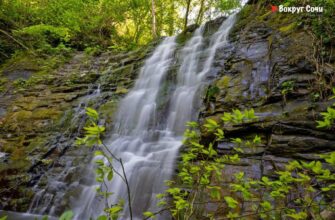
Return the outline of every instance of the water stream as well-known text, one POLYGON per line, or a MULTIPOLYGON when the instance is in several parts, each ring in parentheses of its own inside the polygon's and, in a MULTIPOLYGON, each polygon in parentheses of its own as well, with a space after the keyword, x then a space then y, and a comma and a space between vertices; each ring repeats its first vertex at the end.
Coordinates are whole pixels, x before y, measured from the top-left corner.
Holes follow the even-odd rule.
MULTIPOLYGON (((133 219, 143 219, 143 211, 158 211, 156 195, 165 191, 164 181, 170 179, 174 173, 178 153, 182 143, 182 137, 187 121, 196 120, 201 104, 201 96, 205 87, 209 82, 208 75, 212 70, 217 50, 227 45, 229 32, 235 21, 235 13, 226 19, 217 31, 210 37, 209 42, 204 38, 205 25, 198 28, 182 48, 178 49, 175 37, 165 38, 146 61, 143 66, 134 87, 121 102, 114 123, 111 135, 104 141, 112 152, 123 160, 127 176, 130 184, 133 219), (171 71, 175 66, 177 70, 171 71)), ((95 182, 94 171, 94 158, 87 169, 85 185, 81 185, 81 194, 71 200, 71 208, 75 214, 75 220, 93 219, 102 214, 105 203, 104 199, 97 195, 96 188, 101 185, 95 182)), ((110 197, 109 204, 114 204, 120 199, 127 199, 126 187, 121 179, 116 176, 103 189, 115 193, 110 197)), ((31 212, 44 214, 39 195, 36 196, 31 205, 31 212)), ((120 219, 129 219, 129 213, 126 206, 120 219)), ((88 99, 95 98, 100 92, 99 88, 88 99)), ((162 215, 159 220, 169 219, 169 217, 162 215)), ((78 106, 77 110, 82 114, 82 106, 78 106)), ((24 214, 21 219, 31 219, 24 214)), ((54 206, 48 214, 53 215, 54 206)), ((119 171, 118 163, 113 166, 119 171)))
MULTIPOLYGON (((105 141, 111 151, 123 159, 126 173, 130 183, 132 208, 134 219, 142 219, 144 211, 155 211, 157 202, 156 195, 164 191, 164 181, 169 180, 174 172, 178 152, 181 145, 182 135, 187 121, 196 119, 200 101, 201 88, 207 83, 206 76, 210 71, 217 49, 226 45, 229 31, 235 20, 235 14, 226 19, 218 30, 211 38, 208 48, 205 48, 203 36, 204 26, 199 27, 191 38, 180 51, 179 60, 175 54, 176 46, 175 37, 166 38, 155 50, 150 58, 145 62, 135 86, 121 102, 111 137, 105 141), (166 91, 173 91, 165 95, 169 101, 162 104, 160 102, 162 90, 167 85, 169 70, 175 62, 180 63, 174 88, 166 91), (160 117, 161 110, 165 112, 164 117, 160 117), (204 62, 200 60, 206 53, 204 62)), ((76 207, 76 219, 87 219, 91 216, 95 217, 102 213, 104 202, 93 196, 95 185, 85 192, 76 207)), ((116 177, 104 188, 114 193, 109 202, 114 205, 119 199, 127 199, 126 187, 121 178, 116 177)), ((126 207, 121 219, 130 219, 127 207, 126 207)), ((166 219, 167 217, 161 215, 158 219, 166 219)), ((120 169, 116 163, 116 169, 120 169)))

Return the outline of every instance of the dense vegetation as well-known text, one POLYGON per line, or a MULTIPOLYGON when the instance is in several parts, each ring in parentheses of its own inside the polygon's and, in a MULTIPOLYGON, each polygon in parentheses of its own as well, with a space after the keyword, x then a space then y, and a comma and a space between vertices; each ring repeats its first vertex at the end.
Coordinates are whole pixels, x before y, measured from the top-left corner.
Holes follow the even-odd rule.
POLYGON ((17 50, 31 50, 36 54, 64 53, 71 49, 85 50, 92 52, 102 49, 132 49, 145 44, 160 36, 172 35, 183 30, 191 23, 200 23, 211 18, 220 11, 233 8, 239 6, 239 1, 235 0, 177 0, 170 0, 166 1, 160 0, 64 0, 57 1, 46 0, 1 0, 0 5, 0 48, 1 60, 8 58, 17 50))

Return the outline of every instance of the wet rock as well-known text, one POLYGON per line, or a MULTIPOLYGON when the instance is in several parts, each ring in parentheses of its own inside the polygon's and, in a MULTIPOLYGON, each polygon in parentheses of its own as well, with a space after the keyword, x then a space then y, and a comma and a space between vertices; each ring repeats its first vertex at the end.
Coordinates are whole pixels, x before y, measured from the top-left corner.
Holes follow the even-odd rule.
MULTIPOLYGON (((298 159, 307 161, 321 159, 317 154, 335 151, 335 138, 333 130, 321 129, 316 128, 316 120, 320 120, 320 113, 335 102, 326 101, 330 97, 312 98, 322 90, 314 85, 319 85, 318 77, 315 73, 316 67, 313 61, 313 39, 303 30, 298 27, 294 16, 285 18, 278 14, 254 11, 254 6, 247 5, 238 16, 235 26, 230 34, 231 44, 228 55, 224 50, 219 50, 214 62, 219 71, 215 71, 216 75, 205 94, 216 88, 216 92, 210 97, 206 96, 204 100, 205 105, 199 115, 199 122, 204 122, 207 118, 218 119, 226 112, 231 112, 235 109, 246 109, 253 108, 259 119, 255 122, 221 128, 225 131, 225 140, 214 144, 221 155, 236 153, 235 149, 236 145, 229 140, 237 137, 248 140, 256 134, 262 137, 262 144, 255 149, 242 148, 245 152, 241 154, 241 164, 226 164, 223 175, 228 183, 236 172, 246 172, 247 176, 257 178, 264 176, 275 177, 277 171, 283 170, 290 161, 298 159), (285 82, 292 81, 291 88, 285 88, 285 82)), ((205 130, 201 130, 203 143, 213 142, 214 137, 207 134, 205 130)), ((329 68, 326 72, 334 74, 333 62, 323 65, 329 68)), ((209 206, 208 210, 215 210, 215 208, 209 206)), ((228 194, 233 192, 224 192, 228 194)))
MULTIPOLYGON (((54 210, 59 214, 67 209, 72 195, 79 192, 74 185, 69 186, 70 183, 82 181, 84 183, 89 184, 88 180, 82 179, 83 168, 89 163, 92 156, 92 149, 76 147, 72 144, 80 134, 86 121, 85 108, 89 106, 101 110, 101 120, 110 126, 119 99, 127 93, 138 73, 144 59, 153 48, 154 44, 130 53, 104 53, 95 57, 88 57, 82 53, 78 53, 70 61, 31 86, 23 88, 19 91, 10 90, 4 95, 0 96, 0 146, 1 150, 0 159, 0 191, 9 188, 0 197, 0 207, 5 210, 26 211, 31 203, 33 212, 45 212, 50 210, 53 203, 58 202, 59 206, 54 210), (38 199, 39 202, 35 204, 32 198, 38 199)), ((22 71, 19 66, 17 70, 10 69, 13 80, 18 77, 30 80, 35 73, 22 71)))

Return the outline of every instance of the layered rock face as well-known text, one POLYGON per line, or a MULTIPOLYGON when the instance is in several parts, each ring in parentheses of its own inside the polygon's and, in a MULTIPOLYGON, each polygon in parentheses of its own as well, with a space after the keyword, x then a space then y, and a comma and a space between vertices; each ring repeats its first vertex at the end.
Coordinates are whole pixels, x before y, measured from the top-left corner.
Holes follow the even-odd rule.
POLYGON ((98 109, 101 114, 102 122, 110 129, 114 111, 120 98, 131 88, 144 59, 150 52, 153 47, 149 46, 144 49, 128 53, 105 53, 95 57, 80 53, 76 54, 70 61, 63 66, 32 83, 31 79, 35 77, 35 72, 20 66, 15 66, 10 69, 5 69, 3 77, 7 81, 0 95, 0 164, 0 208, 5 210, 43 212, 47 211, 53 203, 68 205, 69 201, 63 196, 66 190, 71 196, 80 193, 80 184, 85 182, 85 175, 81 175, 91 158, 91 149, 74 146, 74 140, 81 132, 86 120, 85 107, 92 107, 98 109), (20 81, 24 85, 15 85, 20 81))
MULTIPOLYGON (((329 57, 328 63, 318 64, 316 51, 317 43, 309 31, 300 27, 296 17, 291 15, 274 13, 264 10, 256 11, 254 5, 247 5, 238 16, 238 20, 231 34, 231 43, 230 48, 225 48, 217 54, 216 67, 220 72, 207 91, 205 102, 205 108, 201 111, 200 121, 210 118, 218 121, 224 112, 230 112, 234 109, 248 109, 253 108, 259 118, 257 122, 230 127, 225 130, 226 139, 216 145, 219 151, 224 154, 234 152, 230 138, 238 137, 247 139, 259 135, 262 139, 262 146, 246 151, 239 165, 227 165, 224 175, 229 179, 232 173, 243 171, 256 178, 266 175, 271 176, 276 171, 281 169, 289 160, 296 159, 312 160, 320 158, 316 154, 335 150, 335 136, 333 130, 316 129, 316 120, 320 119, 320 112, 324 111, 335 101, 328 101, 330 88, 334 85, 334 57, 329 57), (323 75, 318 74, 322 68, 323 75)), ((204 143, 213 139, 204 131, 203 136, 204 143)))

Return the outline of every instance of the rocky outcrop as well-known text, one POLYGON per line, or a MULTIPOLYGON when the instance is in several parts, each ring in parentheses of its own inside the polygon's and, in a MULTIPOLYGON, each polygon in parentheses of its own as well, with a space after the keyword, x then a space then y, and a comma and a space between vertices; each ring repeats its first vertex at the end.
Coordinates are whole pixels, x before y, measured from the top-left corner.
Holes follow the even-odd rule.
POLYGON ((45 74, 41 77, 38 72, 25 65, 4 69, 1 78, 2 86, 0 94, 0 200, 0 209, 19 211, 35 210, 37 213, 39 208, 50 209, 48 205, 57 202, 66 207, 68 201, 63 196, 65 191, 70 194, 81 192, 77 182, 85 181, 80 175, 84 170, 91 157, 89 148, 81 148, 74 146, 74 140, 79 135, 85 123, 85 107, 89 106, 98 109, 107 128, 110 129, 114 111, 120 98, 124 95, 133 84, 143 60, 154 46, 150 45, 147 47, 130 53, 116 53, 108 52, 95 57, 82 53, 78 53, 67 63, 51 73, 45 74), (31 201, 34 197, 41 201, 31 201), (78 186, 71 185, 74 181, 78 186))
MULTIPOLYGON (((317 74, 320 67, 315 56, 316 43, 311 34, 300 25, 297 16, 281 13, 273 13, 266 9, 255 10, 255 5, 247 5, 238 16, 237 22, 231 34, 231 45, 218 53, 216 59, 216 67, 219 71, 217 76, 207 91, 204 108, 200 114, 200 121, 210 118, 217 120, 226 112, 230 112, 234 109, 246 109, 253 108, 260 119, 256 122, 250 123, 225 129, 226 139, 221 142, 217 143, 217 148, 222 154, 231 153, 234 145, 229 139, 235 137, 248 138, 257 134, 262 137, 263 142, 261 147, 245 153, 240 165, 227 165, 225 176, 229 177, 231 173, 241 170, 253 177, 259 177, 263 175, 273 175, 275 171, 281 168, 290 160, 295 159, 312 160, 318 158, 316 154, 335 150, 335 136, 333 130, 316 129, 316 120, 320 119, 320 112, 324 111, 335 101, 328 101, 330 89, 334 84, 335 66, 333 62, 325 63, 321 66, 323 74, 317 74)), ((203 137, 204 142, 212 141, 211 137, 204 132, 203 137)), ((334 56, 328 60, 334 60, 334 56)))

